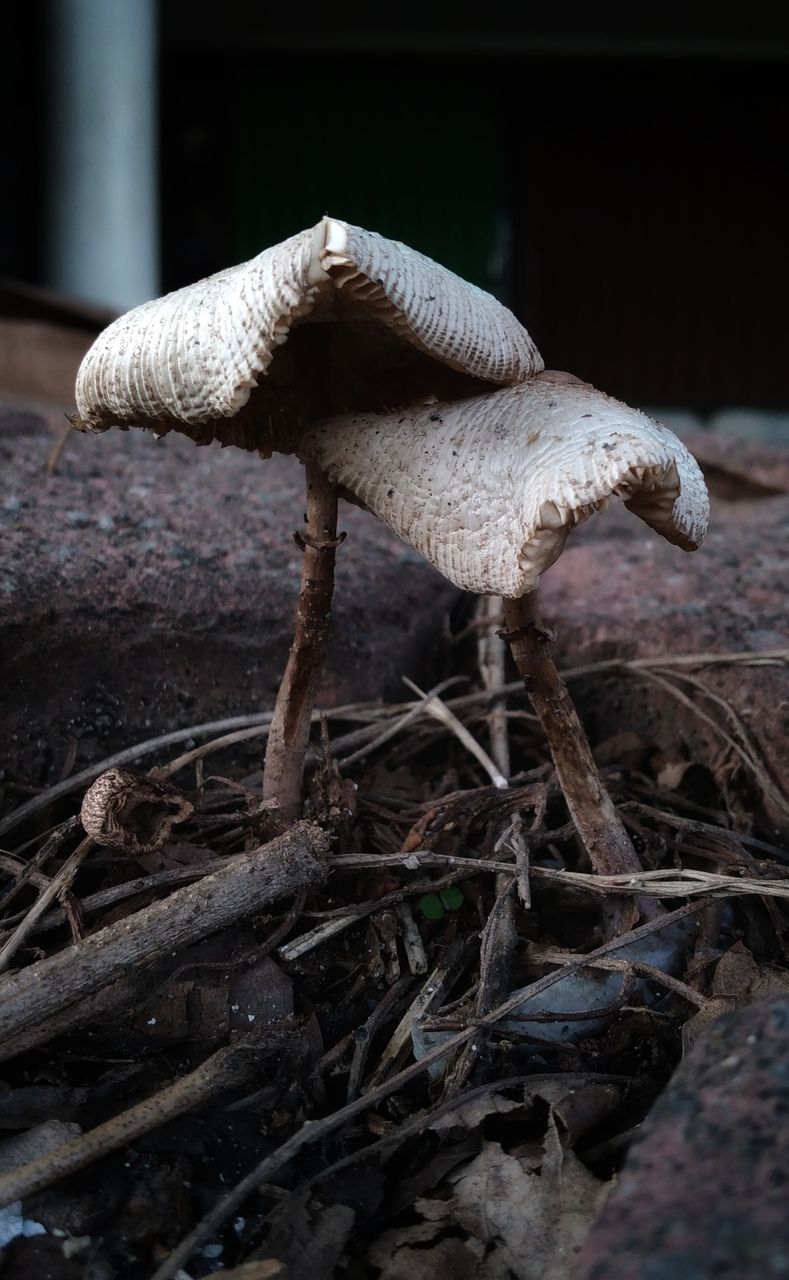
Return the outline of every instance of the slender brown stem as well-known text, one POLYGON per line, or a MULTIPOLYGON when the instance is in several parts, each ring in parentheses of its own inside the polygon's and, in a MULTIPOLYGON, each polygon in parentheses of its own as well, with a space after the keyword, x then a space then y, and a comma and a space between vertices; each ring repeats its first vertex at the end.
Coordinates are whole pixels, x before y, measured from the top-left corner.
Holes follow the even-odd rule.
POLYGON ((336 489, 321 470, 313 464, 306 463, 305 531, 295 536, 304 556, 294 635, 285 671, 278 692, 266 751, 263 776, 263 798, 276 802, 284 819, 294 820, 301 815, 304 760, 310 731, 311 715, 322 672, 328 641, 334 578, 338 497, 336 489))
POLYGON ((540 618, 536 591, 516 600, 505 600, 504 607, 508 641, 519 673, 524 680, 531 702, 542 724, 570 814, 593 867, 599 874, 639 873, 642 868, 622 821, 601 779, 586 735, 568 691, 557 669, 550 650, 550 637, 540 618))

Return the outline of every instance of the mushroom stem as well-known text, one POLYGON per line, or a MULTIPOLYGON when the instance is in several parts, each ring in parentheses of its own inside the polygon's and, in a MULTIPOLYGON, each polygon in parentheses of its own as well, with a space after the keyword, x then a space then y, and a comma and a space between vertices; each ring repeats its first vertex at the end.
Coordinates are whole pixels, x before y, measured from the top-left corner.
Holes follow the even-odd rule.
POLYGON ((336 547, 341 539, 337 538, 338 491, 316 464, 306 463, 305 530, 294 536, 304 555, 293 642, 277 696, 266 751, 263 775, 263 800, 275 801, 284 819, 293 821, 301 815, 304 761, 310 730, 312 710, 321 676, 328 643, 336 547))
POLYGON ((533 707, 542 724, 569 812, 594 869, 600 874, 638 873, 642 870, 637 854, 598 771, 589 742, 565 684, 556 666, 550 648, 550 635, 540 617, 536 590, 522 597, 504 601, 506 635, 518 672, 523 679, 533 707))

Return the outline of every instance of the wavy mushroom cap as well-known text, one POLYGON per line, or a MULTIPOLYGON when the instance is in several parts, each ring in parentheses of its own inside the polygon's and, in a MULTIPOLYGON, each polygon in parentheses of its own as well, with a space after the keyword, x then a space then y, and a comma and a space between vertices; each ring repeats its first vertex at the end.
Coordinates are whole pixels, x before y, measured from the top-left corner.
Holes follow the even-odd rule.
POLYGON ((699 546, 707 529, 709 498, 700 468, 682 443, 660 423, 565 374, 544 373, 525 384, 456 403, 434 405, 388 415, 350 415, 311 427, 299 441, 299 457, 319 463, 331 480, 368 509, 461 589, 516 598, 536 588, 540 574, 560 556, 570 529, 617 497, 656 531, 687 551, 699 546))
POLYGON ((542 361, 525 328, 497 300, 409 247, 334 219, 328 218, 246 262, 128 312, 102 332, 83 360, 76 383, 76 426, 99 431, 113 425, 143 425, 162 433, 175 428, 205 443, 214 438, 269 453, 272 447, 290 450, 300 423, 351 409, 381 409, 420 402, 431 395, 452 400, 490 386, 517 384, 543 368, 542 361))

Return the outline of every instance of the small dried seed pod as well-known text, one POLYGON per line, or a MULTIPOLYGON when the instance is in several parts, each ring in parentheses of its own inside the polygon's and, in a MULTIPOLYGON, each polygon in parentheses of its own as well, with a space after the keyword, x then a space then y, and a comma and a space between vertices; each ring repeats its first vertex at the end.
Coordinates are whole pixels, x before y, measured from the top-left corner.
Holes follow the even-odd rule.
POLYGON ((84 795, 80 816, 85 832, 97 842, 105 846, 121 849, 132 855, 151 853, 162 847, 170 837, 173 826, 185 821, 193 812, 193 805, 180 790, 170 784, 134 774, 114 767, 100 775, 84 795))

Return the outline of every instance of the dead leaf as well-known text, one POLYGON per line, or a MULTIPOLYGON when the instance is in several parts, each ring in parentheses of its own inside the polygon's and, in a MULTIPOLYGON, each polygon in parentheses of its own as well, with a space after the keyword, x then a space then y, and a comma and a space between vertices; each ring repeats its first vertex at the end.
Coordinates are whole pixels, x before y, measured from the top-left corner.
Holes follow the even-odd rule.
POLYGON ((483 1093, 438 1116, 429 1126, 432 1131, 443 1132, 459 1129, 472 1131, 482 1124, 492 1114, 506 1114, 524 1106, 524 1099, 511 1100, 498 1093, 483 1093))
POLYGON ((406 1238, 419 1241, 418 1228, 412 1228, 407 1232, 389 1231, 377 1241, 370 1252, 369 1259, 380 1271, 379 1280, 492 1280, 487 1267, 487 1260, 481 1260, 469 1245, 457 1239, 440 1240, 433 1248, 427 1248, 398 1243, 406 1238))
POLYGON ((687 1054, 695 1043, 698 1037, 708 1024, 734 1008, 734 1000, 719 998, 710 1001, 682 1025, 682 1041, 683 1057, 687 1054))
POLYGON ((300 1280, 303 1276, 313 1280, 331 1280, 335 1273, 335 1268, 353 1230, 356 1215, 352 1209, 344 1205, 336 1204, 324 1207, 310 1197, 306 1190, 289 1197, 272 1217, 271 1226, 258 1253, 267 1259, 276 1259, 283 1267, 282 1280, 300 1280))
POLYGON ((460 1226, 487 1245, 501 1244, 507 1256, 507 1264, 518 1280, 564 1280, 587 1232, 610 1189, 586 1169, 572 1152, 563 1149, 554 1116, 550 1115, 545 1139, 544 1157, 539 1175, 528 1172, 516 1158, 506 1154, 498 1143, 489 1143, 468 1167, 450 1180, 454 1185, 453 1215, 460 1226))
POLYGON ((267 956, 256 958, 256 940, 251 930, 229 929, 179 952, 175 960, 173 973, 138 1012, 130 1028, 151 1042, 161 1043, 190 1041, 212 1044, 235 1031, 242 1032, 287 1020, 293 1012, 293 981, 267 956))
POLYGON ((767 964, 757 962, 749 949, 741 942, 737 942, 725 952, 716 966, 711 985, 712 996, 734 1001, 736 1006, 744 1005, 776 995, 785 994, 789 988, 789 972, 767 964))
POLYGON ((505 1152, 498 1142, 485 1142, 479 1155, 453 1172, 442 1186, 452 1193, 443 1199, 438 1196, 416 1199, 414 1207, 424 1221, 420 1224, 384 1233, 372 1248, 371 1260, 383 1269, 381 1280, 420 1280, 450 1274, 443 1270, 447 1247, 451 1242, 455 1276, 468 1276, 478 1280, 566 1280, 574 1260, 613 1183, 601 1183, 571 1152, 563 1147, 554 1114, 550 1115, 538 1170, 532 1171, 532 1161, 505 1152), (468 1235, 465 1241, 441 1239, 448 1231, 457 1236, 458 1228, 468 1235), (437 1241, 434 1249, 424 1249, 431 1240, 437 1241))
POLYGON ((668 790, 674 791, 679 788, 692 762, 685 760, 668 760, 658 771, 656 781, 660 786, 668 790))
POLYGON ((586 1134, 611 1116, 623 1099, 624 1087, 613 1082, 590 1082, 568 1088, 566 1082, 562 1087, 561 1080, 557 1080, 552 1087, 554 1096, 551 1098, 548 1088, 541 1088, 538 1094, 551 1104, 553 1113, 562 1128, 562 1136, 564 1147, 574 1147, 586 1134))
POLYGON ((715 967, 711 983, 711 998, 709 1003, 684 1024, 682 1030, 683 1054, 687 1054, 701 1032, 711 1021, 736 1008, 777 995, 785 994, 789 988, 789 973, 772 965, 757 962, 749 948, 739 940, 721 956, 715 967))

